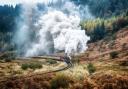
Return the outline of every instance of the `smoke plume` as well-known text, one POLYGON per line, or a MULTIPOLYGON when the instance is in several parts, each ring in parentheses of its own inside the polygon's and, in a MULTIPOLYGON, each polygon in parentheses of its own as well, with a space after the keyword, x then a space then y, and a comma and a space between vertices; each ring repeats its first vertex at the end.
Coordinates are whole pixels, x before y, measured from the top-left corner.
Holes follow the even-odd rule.
POLYGON ((48 0, 48 2, 36 3, 26 3, 22 4, 22 8, 20 17, 18 17, 17 27, 17 31, 15 37, 15 42, 18 46, 19 51, 20 55, 27 56, 35 56, 40 55, 51 54, 62 51, 69 54, 72 53, 79 53, 84 52, 87 48, 87 42, 90 38, 86 35, 85 30, 82 30, 80 26, 80 23, 81 19, 86 18, 84 19, 89 19, 93 18, 89 12, 88 7, 88 6, 83 7, 79 5, 76 5, 72 2, 68 0, 48 0), (84 16, 83 14, 84 12, 84 16))

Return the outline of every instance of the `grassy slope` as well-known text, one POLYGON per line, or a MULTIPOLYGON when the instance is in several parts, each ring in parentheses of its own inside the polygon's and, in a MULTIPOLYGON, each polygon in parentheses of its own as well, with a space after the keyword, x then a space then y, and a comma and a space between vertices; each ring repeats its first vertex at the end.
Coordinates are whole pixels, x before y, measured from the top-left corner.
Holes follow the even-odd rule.
POLYGON ((128 27, 126 27, 114 33, 114 39, 110 36, 106 37, 103 39, 93 43, 88 44, 89 47, 87 51, 83 54, 74 58, 76 60, 73 68, 71 68, 68 70, 62 71, 57 73, 43 74, 38 75, 39 71, 41 73, 45 71, 47 71, 51 69, 63 67, 64 65, 63 63, 47 64, 48 61, 44 61, 36 60, 35 59, 26 61, 22 60, 20 61, 18 60, 7 63, 0 63, 0 72, 1 78, 0 76, 0 81, 4 81, 5 82, 0 82, 1 89, 18 89, 16 88, 23 89, 42 89, 40 88, 47 89, 51 89, 56 86, 56 89, 64 89, 65 87, 63 86, 67 86, 66 88, 71 89, 128 89, 128 63, 127 65, 128 59, 128 27), (24 63, 30 63, 33 62, 38 62, 42 63, 43 67, 42 69, 31 70, 31 69, 26 70, 22 70, 21 68, 21 64, 24 63), (90 74, 89 73, 87 65, 90 63, 92 63, 96 70, 94 73, 90 74), (118 57, 112 59, 109 54, 114 51, 118 52, 118 57), (30 78, 29 75, 34 75, 30 78), (53 81, 55 82, 53 84, 52 80, 53 81))

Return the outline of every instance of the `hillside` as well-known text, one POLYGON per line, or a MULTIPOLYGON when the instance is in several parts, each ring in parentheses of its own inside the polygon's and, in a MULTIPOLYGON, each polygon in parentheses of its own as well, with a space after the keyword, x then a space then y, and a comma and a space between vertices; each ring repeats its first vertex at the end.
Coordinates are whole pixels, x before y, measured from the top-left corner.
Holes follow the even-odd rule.
MULTIPOLYGON (((16 6, 10 5, 0 5, 0 89, 128 89, 128 0, 45 0, 39 0, 43 2, 40 3, 36 0, 33 2, 29 1, 29 3, 25 2, 21 4, 22 0, 19 5, 19 2, 16 6)), ((18 3, 16 2, 10 2, 13 3, 18 3)))
POLYGON ((87 51, 86 52, 87 57, 92 58, 96 60, 98 60, 100 58, 108 60, 110 59, 109 54, 113 52, 117 52, 119 55, 117 59, 114 60, 120 59, 121 61, 121 59, 128 60, 127 56, 128 44, 128 27, 127 27, 125 28, 124 28, 120 30, 115 33, 114 34, 115 38, 114 36, 114 40, 110 35, 109 37, 107 36, 103 39, 97 42, 92 43, 88 44, 88 48, 89 47, 87 51))
POLYGON ((85 53, 74 57, 73 61, 74 67, 72 67, 68 69, 60 70, 55 72, 56 69, 60 69, 66 66, 63 62, 52 61, 48 56, 48 59, 43 59, 39 57, 35 58, 31 60, 25 59, 27 60, 15 60, 9 63, 7 62, 0 63, 0 68, 2 68, 0 74, 2 75, 0 83, 0 85, 2 89, 6 88, 8 89, 12 88, 14 89, 18 88, 21 89, 26 87, 32 89, 39 89, 43 87, 45 89, 66 89, 64 88, 71 89, 116 89, 127 89, 128 87, 128 43, 128 27, 124 27, 126 28, 121 29, 115 33, 115 39, 111 39, 111 37, 106 37, 103 39, 99 41, 93 43, 89 43, 88 45, 88 49, 85 53), (30 63, 38 63, 42 65, 43 67, 39 69, 31 69, 24 70, 21 65, 26 64, 34 65, 30 63), (18 69, 13 69, 16 68, 18 69))

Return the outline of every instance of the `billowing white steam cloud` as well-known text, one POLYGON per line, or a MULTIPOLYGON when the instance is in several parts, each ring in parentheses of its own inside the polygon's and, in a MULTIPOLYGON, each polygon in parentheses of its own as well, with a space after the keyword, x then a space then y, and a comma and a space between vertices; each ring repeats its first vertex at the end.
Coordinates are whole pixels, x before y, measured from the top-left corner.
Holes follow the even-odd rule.
MULTIPOLYGON (((81 12, 77 6, 72 2, 71 2, 68 0, 66 1, 62 0, 51 0, 54 2, 48 3, 42 3, 43 9, 44 10, 40 10, 37 5, 36 3, 28 5, 28 4, 23 5, 23 12, 20 17, 22 20, 18 23, 18 27, 19 29, 15 38, 16 42, 18 45, 20 49, 18 50, 22 50, 24 56, 34 56, 38 55, 51 54, 56 52, 63 51, 66 53, 76 53, 83 52, 87 49, 87 45, 86 45, 89 38, 85 33, 85 30, 81 30, 80 24, 81 16, 81 12)), ((85 18, 91 18, 91 16, 87 13, 89 13, 88 10, 86 10, 87 12, 84 11, 85 15, 89 15, 89 16, 85 18)))

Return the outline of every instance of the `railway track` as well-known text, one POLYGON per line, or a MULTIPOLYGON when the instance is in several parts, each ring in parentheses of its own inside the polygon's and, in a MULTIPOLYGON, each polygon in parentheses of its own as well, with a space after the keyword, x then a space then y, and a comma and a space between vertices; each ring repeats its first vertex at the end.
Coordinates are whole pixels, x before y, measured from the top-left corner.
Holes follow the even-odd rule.
MULTIPOLYGON (((65 67, 53 70, 45 72, 39 73, 35 73, 28 75, 23 75, 20 77, 13 76, 14 78, 14 80, 18 80, 19 79, 22 77, 23 78, 28 79, 32 77, 45 74, 54 73, 66 70, 70 68, 71 66, 65 64, 65 67), (15 77, 16 77, 16 78, 15 79, 15 77)), ((38 57, 24 58, 17 58, 20 59, 26 59, 24 60, 29 59, 37 59, 35 58, 39 59, 43 59, 41 60, 46 59, 50 59, 55 60, 60 62, 64 62, 62 60, 61 61, 59 57, 57 57, 51 56, 53 57, 49 56, 36 56, 38 57)), ((0 85, 3 83, 8 81, 12 79, 12 77, 8 76, 6 76, 1 79, 0 80, 0 85)))
MULTIPOLYGON (((61 62, 62 62, 64 61, 59 58, 61 57, 55 56, 38 56, 34 57, 27 58, 29 59, 37 59, 35 58, 39 59, 43 59, 41 60, 46 59, 50 59, 55 60, 61 62)), ((58 69, 47 72, 45 72, 40 74, 45 74, 49 73, 62 71, 70 68, 72 66, 66 65, 65 67, 58 69)))

